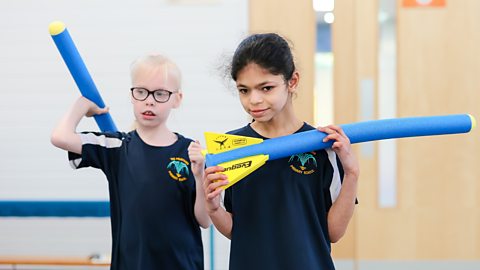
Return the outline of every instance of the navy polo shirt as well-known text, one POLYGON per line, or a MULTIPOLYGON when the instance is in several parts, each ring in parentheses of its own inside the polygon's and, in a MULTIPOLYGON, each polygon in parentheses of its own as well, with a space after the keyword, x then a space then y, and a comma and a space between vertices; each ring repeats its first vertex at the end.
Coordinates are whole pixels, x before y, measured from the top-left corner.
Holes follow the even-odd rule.
POLYGON ((195 192, 195 182, 191 169, 187 150, 191 140, 177 134, 178 140, 170 146, 160 147, 148 145, 143 142, 135 130, 128 133, 98 133, 92 132, 80 134, 83 143, 81 156, 73 153, 69 153, 69 159, 74 168, 91 167, 101 169, 107 177, 109 186, 112 233, 112 260, 111 269, 118 270, 147 269, 204 269, 203 249, 200 229, 194 214, 195 192))
MULTIPOLYGON (((339 160, 333 150, 329 149, 310 152, 270 161, 225 191, 224 203, 226 210, 232 214, 233 220, 230 257, 230 270, 261 269, 318 269, 327 270, 335 268, 331 256, 331 250, 327 222, 327 213, 340 192, 343 175, 343 170, 339 160)), ((233 134, 267 139, 255 132, 249 125, 229 133, 233 134)), ((305 124, 296 132, 301 132, 314 129, 309 125, 305 124)))

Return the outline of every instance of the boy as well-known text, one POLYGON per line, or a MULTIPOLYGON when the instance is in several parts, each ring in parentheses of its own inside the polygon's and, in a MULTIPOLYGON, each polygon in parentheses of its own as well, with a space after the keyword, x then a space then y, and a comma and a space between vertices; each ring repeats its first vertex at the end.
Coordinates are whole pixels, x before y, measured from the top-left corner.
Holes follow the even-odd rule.
POLYGON ((160 55, 148 55, 135 61, 131 67, 131 100, 136 121, 136 129, 127 133, 123 132, 112 132, 108 133, 90 132, 76 133, 76 127, 82 118, 107 112, 109 108, 98 108, 94 103, 83 97, 79 98, 64 116, 52 133, 51 141, 53 145, 69 152, 69 161, 74 168, 91 167, 101 169, 105 174, 109 183, 112 236, 112 254, 111 269, 203 269, 203 251, 200 227, 207 228, 210 222, 205 206, 204 193, 202 189, 203 170, 204 164, 201 158, 189 161, 188 148, 193 141, 167 129, 166 123, 171 110, 178 108, 182 100, 181 83, 181 74, 177 66, 170 60, 160 55))

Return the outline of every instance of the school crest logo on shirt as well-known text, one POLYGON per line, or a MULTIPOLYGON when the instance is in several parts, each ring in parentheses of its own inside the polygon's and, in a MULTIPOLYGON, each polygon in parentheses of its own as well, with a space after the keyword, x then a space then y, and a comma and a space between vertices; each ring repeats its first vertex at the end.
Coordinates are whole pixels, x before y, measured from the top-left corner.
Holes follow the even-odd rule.
POLYGON ((171 157, 170 160, 171 160, 167 166, 167 169, 169 174, 172 179, 179 181, 184 181, 188 179, 189 173, 189 167, 188 169, 189 162, 186 160, 180 157, 171 157))
POLYGON ((315 152, 311 152, 309 153, 305 153, 294 155, 291 156, 289 160, 290 166, 291 169, 295 172, 301 174, 307 175, 311 174, 315 172, 317 167, 317 162, 315 157, 316 153, 315 152))

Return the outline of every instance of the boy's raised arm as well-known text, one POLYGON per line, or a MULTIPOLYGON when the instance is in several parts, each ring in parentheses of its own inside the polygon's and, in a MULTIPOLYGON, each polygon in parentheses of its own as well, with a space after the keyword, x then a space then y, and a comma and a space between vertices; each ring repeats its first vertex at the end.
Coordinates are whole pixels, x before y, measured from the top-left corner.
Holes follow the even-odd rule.
POLYGON ((76 132, 76 128, 81 120, 85 116, 89 117, 98 114, 102 114, 108 112, 108 108, 100 108, 92 102, 84 97, 79 97, 77 100, 65 114, 54 129, 51 135, 51 143, 55 146, 64 150, 76 153, 81 155, 82 146, 82 142, 79 135, 76 132))

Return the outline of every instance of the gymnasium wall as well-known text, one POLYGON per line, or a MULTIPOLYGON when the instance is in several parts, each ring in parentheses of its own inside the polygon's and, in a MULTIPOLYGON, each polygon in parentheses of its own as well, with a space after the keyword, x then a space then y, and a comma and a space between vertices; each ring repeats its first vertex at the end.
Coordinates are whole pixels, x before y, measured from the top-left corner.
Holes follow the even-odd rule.
MULTIPOLYGON (((164 53, 177 62, 183 72, 184 101, 182 107, 173 113, 169 122, 170 129, 203 141, 203 131, 223 132, 245 124, 247 117, 237 100, 235 92, 228 84, 220 67, 226 63, 241 39, 248 34, 248 2, 241 0, 215 1, 150 0, 128 1, 112 1, 6 0, 0 2, 0 31, 2 38, 0 61, 1 100, 0 113, 1 132, 0 139, 0 200, 108 200, 107 185, 103 175, 94 169, 71 170, 66 153, 53 147, 49 140, 51 130, 78 96, 79 92, 48 32, 48 24, 57 19, 65 23, 119 129, 129 131, 133 118, 130 97, 129 65, 136 58, 150 52, 164 53)), ((110 254, 110 227, 108 219, 74 218, 13 218, 0 218, 0 255, 88 256, 93 253, 110 254)), ((216 234, 216 269, 225 269, 228 261, 229 243, 223 236, 216 234)), ((80 130, 98 130, 91 118, 81 123, 80 130)), ((210 257, 208 230, 204 230, 206 265, 210 257)))
MULTIPOLYGON (((386 206, 380 199, 384 190, 379 189, 382 177, 380 164, 384 161, 381 143, 372 143, 370 152, 363 146, 354 146, 360 159, 361 171, 358 208, 346 238, 334 246, 334 257, 355 260, 357 266, 369 261, 398 262, 416 262, 417 269, 433 269, 422 263, 430 261, 439 262, 436 267, 454 266, 458 269, 477 269, 480 258, 480 213, 477 208, 480 203, 479 133, 478 128, 469 134, 421 138, 401 139, 394 142, 396 151, 386 152, 394 162, 392 172, 396 179, 391 204, 386 206)), ((479 119, 480 81, 480 32, 479 1, 473 0, 437 1, 446 3, 436 7, 406 7, 407 1, 393 1, 396 9, 396 37, 395 41, 393 83, 396 89, 392 96, 395 117, 400 117, 468 113, 479 119)), ((380 1, 336 0, 335 5, 335 22, 333 28, 333 48, 335 56, 335 120, 341 123, 363 120, 364 104, 373 104, 372 112, 375 119, 383 117, 380 77, 384 72, 380 66, 380 33, 378 20, 380 1), (364 85, 367 80, 373 83, 372 95, 366 95, 364 85)))

